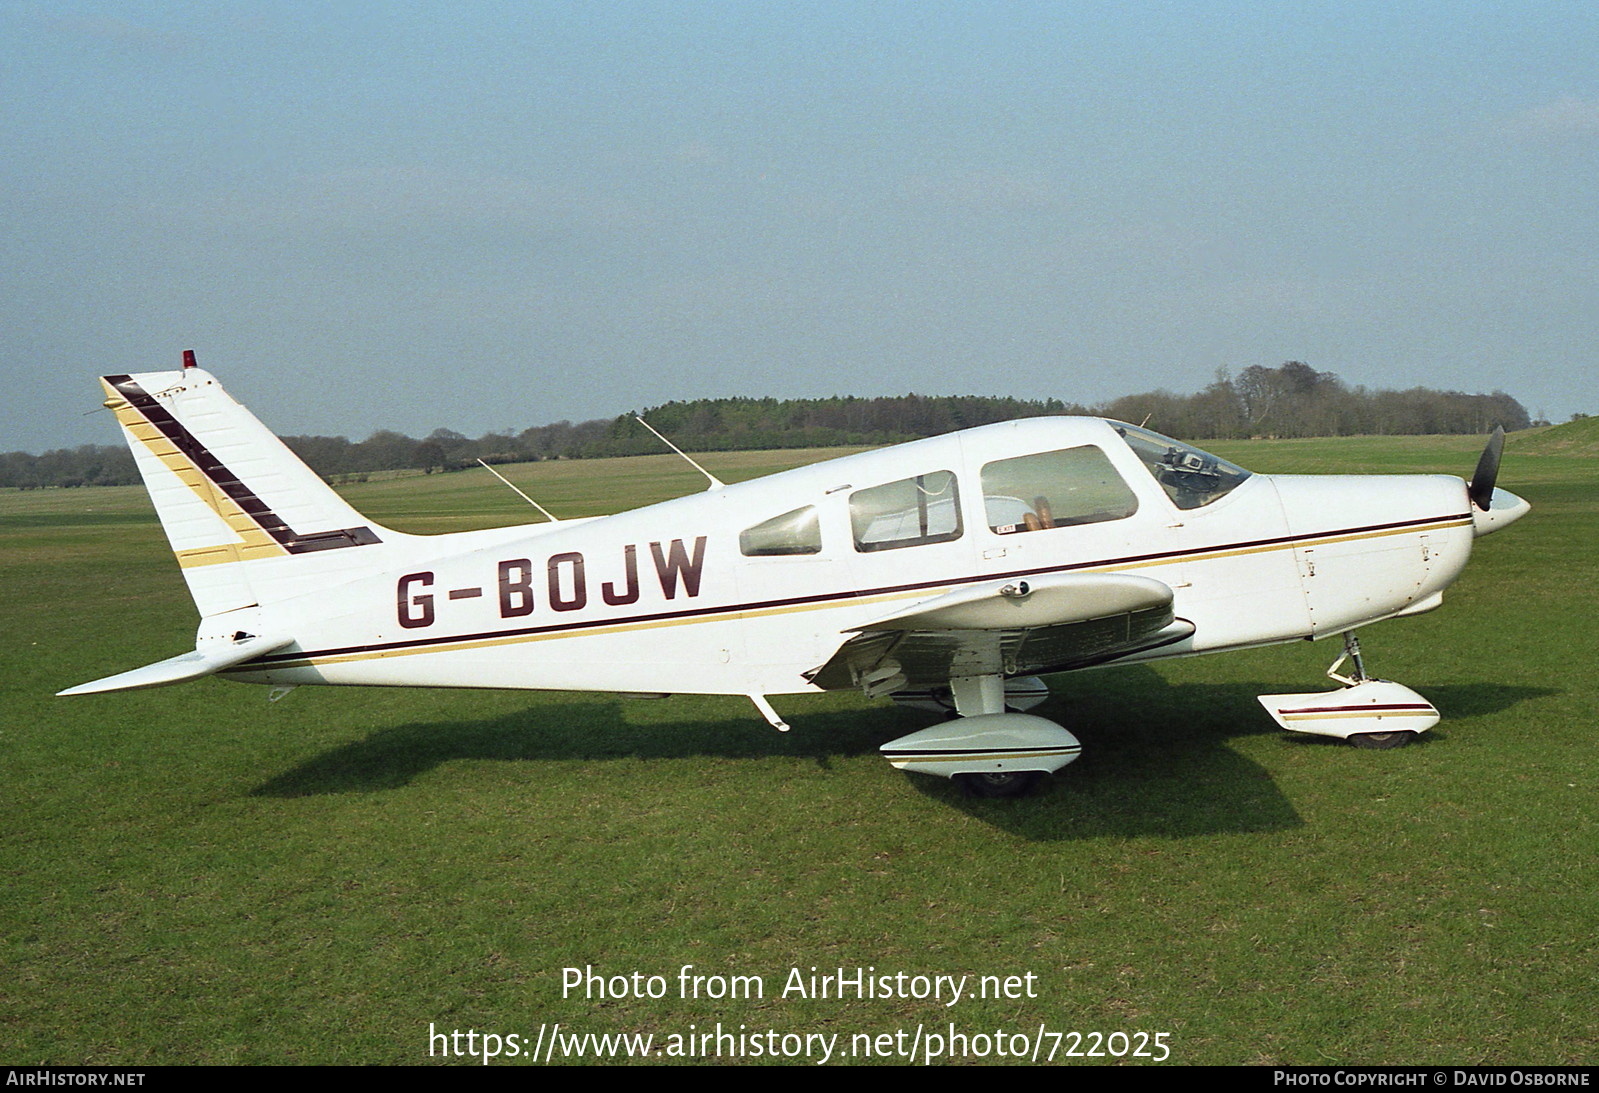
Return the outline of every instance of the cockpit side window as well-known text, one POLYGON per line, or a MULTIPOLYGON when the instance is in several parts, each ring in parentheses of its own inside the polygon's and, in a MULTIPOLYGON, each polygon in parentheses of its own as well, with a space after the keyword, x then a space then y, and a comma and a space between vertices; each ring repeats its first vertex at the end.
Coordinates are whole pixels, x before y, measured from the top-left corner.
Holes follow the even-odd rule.
POLYGON ((820 527, 817 511, 814 506, 806 506, 777 516, 746 529, 740 535, 740 547, 742 555, 752 557, 820 554, 822 547, 820 527))
POLYGON ((1200 449, 1148 430, 1122 423, 1112 423, 1178 508, 1188 510, 1203 507, 1223 497, 1250 477, 1251 472, 1200 449))
POLYGON ((987 525, 997 534, 1011 534, 1122 519, 1136 513, 1137 498, 1100 448, 1090 445, 990 462, 983 467, 982 479, 987 525))
POLYGON ((855 546, 859 552, 870 552, 952 541, 963 535, 956 476, 949 470, 941 470, 857 491, 849 496, 850 516, 855 546))

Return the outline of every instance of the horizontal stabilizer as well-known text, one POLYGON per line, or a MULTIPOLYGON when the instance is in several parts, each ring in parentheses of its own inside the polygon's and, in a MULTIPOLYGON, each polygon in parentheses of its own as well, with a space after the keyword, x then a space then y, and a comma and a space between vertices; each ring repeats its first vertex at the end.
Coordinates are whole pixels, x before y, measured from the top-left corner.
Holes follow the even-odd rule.
POLYGON ((292 643, 294 638, 275 636, 244 636, 237 640, 208 641, 201 648, 155 663, 58 692, 58 697, 148 688, 180 683, 210 675, 258 656, 278 650, 292 643))

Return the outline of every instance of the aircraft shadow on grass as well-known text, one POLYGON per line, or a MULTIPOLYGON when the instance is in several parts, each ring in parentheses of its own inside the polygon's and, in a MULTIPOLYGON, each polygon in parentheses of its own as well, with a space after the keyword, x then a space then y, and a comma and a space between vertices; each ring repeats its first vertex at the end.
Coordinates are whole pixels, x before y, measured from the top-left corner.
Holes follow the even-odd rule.
MULTIPOLYGON (((1085 742, 1085 755, 1031 795, 1014 801, 967 798, 947 779, 882 770, 884 779, 906 778, 922 793, 994 826, 1029 839, 1191 835, 1284 830, 1302 822, 1264 768, 1227 745, 1234 738, 1276 734, 1285 745, 1337 748, 1354 778, 1365 763, 1384 761, 1385 753, 1357 752, 1338 741, 1283 735, 1260 708, 1254 696, 1277 686, 1251 682, 1170 684, 1151 668, 1133 667, 1056 681, 1056 694, 1039 711, 1071 726, 1085 742)), ((794 732, 778 735, 752 716, 684 721, 650 715, 649 724, 630 721, 627 701, 582 699, 478 721, 419 722, 382 730, 314 757, 258 786, 251 795, 283 798, 400 789, 425 772, 455 760, 562 762, 582 761, 807 758, 826 769, 833 758, 871 755, 887 740, 932 722, 937 715, 894 707, 805 713, 803 701, 791 701, 794 732)), ((1432 689, 1440 709, 1453 718, 1493 714, 1546 691, 1483 683, 1432 689)))
MULTIPOLYGON (((1098 686, 1091 673, 1056 687, 1056 694, 1042 710, 1078 733, 1085 745, 1083 757, 1057 774, 1054 785, 1020 801, 969 798, 941 779, 915 779, 917 788, 999 828, 1033 840, 1166 836, 1176 838, 1210 834, 1278 831, 1301 826, 1303 822, 1267 770, 1229 745, 1233 739, 1268 736, 1279 747, 1327 749, 1330 776, 1362 781, 1377 767, 1403 760, 1404 752, 1360 751, 1337 739, 1281 732, 1263 711, 1255 696, 1283 687, 1282 682, 1170 683, 1148 667, 1119 671, 1116 687, 1098 686)), ((1491 715, 1552 692, 1537 688, 1480 683, 1427 688, 1446 720, 1444 726, 1419 736, 1412 749, 1440 746, 1448 741, 1448 720, 1491 715)))

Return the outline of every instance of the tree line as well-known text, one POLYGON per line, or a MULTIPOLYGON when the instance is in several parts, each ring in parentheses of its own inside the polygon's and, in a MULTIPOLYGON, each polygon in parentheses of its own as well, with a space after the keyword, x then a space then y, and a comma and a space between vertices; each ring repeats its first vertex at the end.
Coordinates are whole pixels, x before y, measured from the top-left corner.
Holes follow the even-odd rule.
MULTIPOLYGON (((675 401, 645 410, 643 416, 678 446, 691 452, 889 444, 1017 418, 1088 413, 1139 424, 1187 440, 1315 436, 1484 433, 1497 424, 1511 431, 1533 424, 1522 404, 1501 390, 1487 395, 1418 388, 1400 391, 1348 387, 1335 375, 1295 361, 1273 368, 1250 366, 1235 377, 1223 371, 1198 394, 1184 395, 1162 390, 1126 396, 1098 406, 1041 400, 972 396, 835 397, 812 399, 728 398, 675 401)), ((380 471, 409 470, 431 473, 489 463, 598 458, 661 452, 661 444, 628 413, 614 418, 533 426, 518 433, 491 433, 474 439, 441 427, 421 440, 384 430, 356 443, 344 437, 289 436, 282 439, 311 467, 329 480, 352 480, 380 471)), ((18 452, 0 454, 0 486, 23 487, 135 484, 139 479, 130 453, 122 446, 87 445, 35 455, 18 452)))
POLYGON ((1405 390, 1369 390, 1363 386, 1349 387, 1334 373, 1317 371, 1303 362, 1291 361, 1276 368, 1250 366, 1234 377, 1224 371, 1200 393, 1184 396, 1161 390, 1117 399, 1097 409, 1102 416, 1139 423, 1147 413, 1150 427, 1185 440, 1364 435, 1481 434, 1500 424, 1509 432, 1535 424, 1523 406, 1508 393, 1474 394, 1417 387, 1405 390))

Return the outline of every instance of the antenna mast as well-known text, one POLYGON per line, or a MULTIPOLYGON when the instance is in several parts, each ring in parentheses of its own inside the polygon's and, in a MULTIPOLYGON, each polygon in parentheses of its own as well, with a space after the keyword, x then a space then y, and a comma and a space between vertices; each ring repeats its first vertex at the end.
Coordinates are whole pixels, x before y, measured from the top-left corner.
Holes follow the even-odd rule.
POLYGON ((679 456, 685 460, 708 479, 710 483, 709 490, 723 489, 726 485, 650 425, 640 414, 634 413, 635 419, 679 456))
POLYGON ((541 513, 551 522, 560 522, 559 520, 493 468, 482 459, 478 457, 477 462, 541 513))

